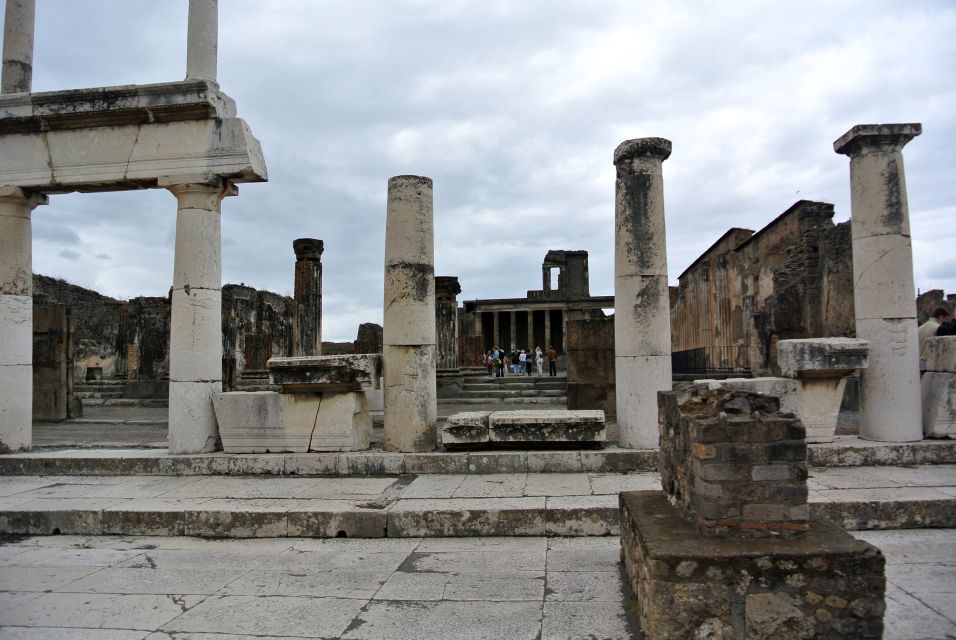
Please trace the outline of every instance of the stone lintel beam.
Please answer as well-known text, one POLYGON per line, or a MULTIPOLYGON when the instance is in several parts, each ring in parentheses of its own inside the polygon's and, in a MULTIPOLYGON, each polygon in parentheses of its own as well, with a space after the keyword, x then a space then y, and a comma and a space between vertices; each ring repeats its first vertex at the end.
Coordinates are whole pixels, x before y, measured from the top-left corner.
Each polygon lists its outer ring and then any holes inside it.
POLYGON ((313 356, 270 358, 267 363, 271 382, 280 386, 280 392, 310 392, 375 390, 379 389, 383 368, 383 358, 381 354, 347 354, 345 355, 313 356))
POLYGON ((814 338, 810 339, 800 339, 782 340, 777 343, 778 361, 782 376, 789 378, 818 377, 843 377, 868 366, 867 356, 869 344, 866 340, 847 338, 814 338))
POLYGON ((324 244, 323 240, 310 238, 300 238, 293 241, 293 249, 296 256, 297 260, 301 260, 320 261, 324 250, 324 244))
POLYGON ((895 152, 901 150, 909 141, 922 134, 922 125, 918 123, 903 123, 901 124, 869 124, 855 125, 833 143, 834 152, 852 157, 871 152, 895 152))
POLYGON ((2 54, 2 80, 0 80, 0 93, 29 93, 32 85, 32 70, 34 43, 35 15, 35 0, 6 0, 2 54))

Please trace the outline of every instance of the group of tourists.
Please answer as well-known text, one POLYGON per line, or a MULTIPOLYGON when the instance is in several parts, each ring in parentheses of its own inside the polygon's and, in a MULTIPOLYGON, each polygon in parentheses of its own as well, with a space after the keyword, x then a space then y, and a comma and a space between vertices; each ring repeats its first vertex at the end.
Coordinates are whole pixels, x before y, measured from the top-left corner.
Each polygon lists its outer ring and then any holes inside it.
POLYGON ((510 354, 496 345, 484 355, 483 362, 487 369, 489 377, 504 377, 506 371, 515 376, 525 375, 532 376, 535 368, 538 376, 543 376, 543 366, 547 357, 549 367, 549 376, 557 376, 556 365, 558 355, 553 346, 549 347, 546 353, 542 351, 540 346, 534 348, 522 349, 513 348, 510 354))

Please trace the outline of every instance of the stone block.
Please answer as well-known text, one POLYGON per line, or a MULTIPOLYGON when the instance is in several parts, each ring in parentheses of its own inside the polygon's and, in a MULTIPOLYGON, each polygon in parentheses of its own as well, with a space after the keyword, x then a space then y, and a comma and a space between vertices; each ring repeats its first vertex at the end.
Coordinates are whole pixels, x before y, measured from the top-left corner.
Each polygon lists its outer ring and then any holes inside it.
POLYGON ((868 344, 865 340, 846 338, 815 338, 813 339, 802 339, 780 340, 777 344, 778 362, 783 378, 797 378, 806 375, 820 376, 830 372, 837 376, 846 375, 853 370, 867 367, 868 344))
MULTIPOLYGON (((365 396, 362 392, 322 393, 309 448, 312 451, 352 451, 369 449, 372 425, 365 396)), ((284 398, 290 394, 279 394, 284 398)))
POLYGON ((533 411, 508 411, 494 412, 488 417, 489 437, 491 442, 558 443, 603 443, 606 437, 604 412, 599 410, 535 410, 533 411))
POLYGON ((170 383, 168 419, 169 423, 168 441, 170 454, 207 453, 219 450, 220 442, 215 412, 212 399, 214 395, 222 392, 222 382, 182 381, 170 379, 170 383))
POLYGON ((454 414, 448 417, 442 431, 442 444, 446 446, 463 445, 482 445, 490 441, 488 418, 491 414, 490 410, 478 412, 462 412, 454 414))
POLYGON ((0 405, 0 453, 6 453, 10 451, 29 450, 32 443, 32 402, 33 388, 32 365, 0 365, 0 387, 3 391, 4 398, 0 405))
MULTIPOLYGON (((213 401, 224 452, 231 453, 292 452, 303 453, 308 450, 315 422, 315 413, 313 408, 310 421, 306 415, 297 420, 284 420, 280 394, 273 392, 229 392, 214 394, 213 401)), ((300 404, 292 414, 308 414, 300 404)))
POLYGON ((383 370, 382 354, 347 354, 342 355, 285 357, 281 358, 270 358, 267 363, 271 383, 279 385, 281 392, 314 392, 375 390, 379 389, 383 370))
POLYGON ((620 494, 620 518, 622 555, 643 636, 649 640, 669 638, 698 638, 792 640, 807 638, 882 638, 885 581, 883 556, 876 547, 855 539, 833 524, 815 520, 807 533, 797 538, 730 539, 701 536, 661 492, 625 492, 620 494))
POLYGON ((938 372, 956 373, 956 336, 940 336, 927 339, 927 371, 938 372))
POLYGON ((923 432, 926 437, 937 438, 945 437, 956 438, 956 373, 948 373, 928 371, 921 377, 922 415, 923 432))

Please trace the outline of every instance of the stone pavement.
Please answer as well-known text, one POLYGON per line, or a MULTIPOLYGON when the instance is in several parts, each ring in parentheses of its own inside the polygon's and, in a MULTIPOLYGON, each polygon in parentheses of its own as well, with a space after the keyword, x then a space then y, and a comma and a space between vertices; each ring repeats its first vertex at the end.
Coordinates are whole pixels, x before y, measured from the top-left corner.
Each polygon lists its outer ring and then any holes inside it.
MULTIPOLYGON (((0 640, 198 640, 312 638, 360 640, 623 640, 641 637, 626 609, 631 595, 620 571, 618 538, 413 538, 397 540, 322 540, 296 539, 210 540, 192 538, 47 536, 0 541, 0 640)), ((944 640, 956 636, 956 529, 865 532, 856 535, 880 547, 887 558, 886 640, 944 640)))
MULTIPOLYGON (((661 490, 657 472, 620 473, 580 472, 572 473, 432 474, 369 477, 361 476, 111 475, 0 475, 0 532, 23 534, 75 534, 194 535, 212 537, 318 537, 401 538, 425 536, 598 536, 619 534, 618 492, 634 490, 661 490)), ((811 513, 852 529, 886 529, 926 527, 956 527, 956 465, 928 465, 911 467, 890 466, 811 468, 808 484, 811 513)))

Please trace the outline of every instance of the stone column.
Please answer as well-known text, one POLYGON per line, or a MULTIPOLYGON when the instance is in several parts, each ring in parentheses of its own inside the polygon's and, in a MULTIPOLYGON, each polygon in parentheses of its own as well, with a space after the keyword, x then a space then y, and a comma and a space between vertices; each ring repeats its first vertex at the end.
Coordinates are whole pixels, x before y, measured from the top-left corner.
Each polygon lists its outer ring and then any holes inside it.
POLYGON ((187 79, 217 80, 218 11, 218 0, 189 0, 187 43, 187 79))
POLYGON ((545 340, 545 344, 541 346, 545 354, 551 345, 550 317, 551 316, 550 309, 544 309, 544 320, 545 340))
POLYGON ((500 328, 499 311, 493 311, 493 336, 494 346, 501 347, 500 334, 500 328))
POLYGON ((457 353, 458 335, 457 296, 462 291, 457 277, 451 276, 440 276, 435 278, 435 311, 437 358, 437 369, 441 370, 458 369, 458 357, 457 353))
POLYGON ((532 308, 527 309, 527 324, 528 326, 527 331, 528 341, 527 347, 533 351, 536 345, 534 340, 533 319, 533 314, 534 312, 532 308))
POLYGON ((0 453, 30 449, 32 442, 32 400, 33 378, 32 354, 33 344, 32 252, 31 214, 34 207, 48 203, 46 196, 15 187, 0 187, 0 453))
POLYGON ((617 418, 620 446, 630 448, 657 448, 659 443, 657 400, 657 392, 672 389, 670 316, 667 276, 662 164, 671 154, 671 141, 660 138, 642 138, 625 141, 613 152, 616 171, 615 232, 615 361, 617 418))
POLYGON ((171 304, 169 413, 169 452, 174 454, 211 452, 220 449, 220 440, 212 402, 212 395, 222 391, 221 233, 220 212, 222 198, 238 193, 234 185, 218 178, 196 177, 196 182, 165 180, 160 183, 176 196, 178 205, 171 304))
POLYGON ((32 84, 32 65, 34 44, 35 0, 6 0, 2 54, 2 79, 0 79, 0 92, 9 93, 30 92, 32 84))
POLYGON ((509 312, 510 334, 510 343, 506 348, 510 351, 517 348, 516 319, 516 312, 512 310, 509 312))
POLYGON ((437 442, 436 426, 437 414, 435 340, 435 295, 432 179, 416 176, 397 176, 389 179, 388 186, 385 264, 385 280, 383 342, 385 391, 385 449, 390 451, 421 452, 434 450, 437 442))
POLYGON ((920 387, 916 314, 911 242, 902 148, 921 132, 921 124, 856 125, 834 143, 835 152, 850 156, 851 207, 855 313, 857 337, 869 341, 869 367, 861 373, 861 404, 860 437, 869 440, 897 442, 915 441, 922 439, 920 387))
POLYGON ((293 240, 293 247, 296 257, 294 280, 294 293, 295 309, 293 339, 293 356, 321 356, 322 328, 322 269, 321 258, 324 248, 323 240, 304 238, 293 240))

